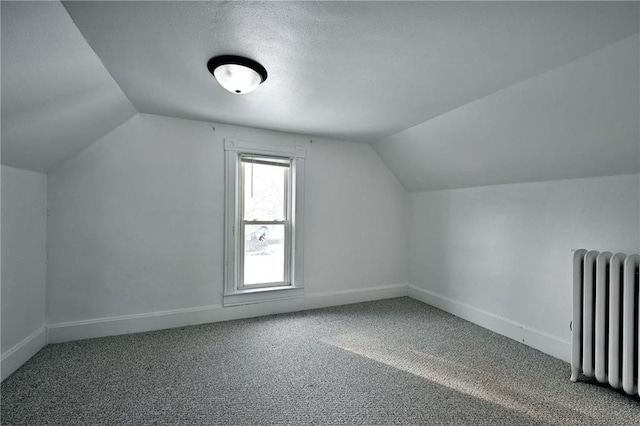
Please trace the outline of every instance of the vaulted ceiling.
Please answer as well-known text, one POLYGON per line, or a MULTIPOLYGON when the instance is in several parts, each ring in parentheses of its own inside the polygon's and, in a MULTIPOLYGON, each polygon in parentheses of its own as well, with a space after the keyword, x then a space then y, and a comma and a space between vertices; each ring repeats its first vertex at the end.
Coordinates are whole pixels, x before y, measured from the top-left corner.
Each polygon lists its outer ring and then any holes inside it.
POLYGON ((73 23, 63 6, 58 2, 1 2, 1 61, 2 163, 25 169, 46 172, 54 165, 76 153, 135 114, 136 110, 73 23))
MULTIPOLYGON (((421 172, 422 166, 455 170, 465 164, 423 164, 411 153, 437 143, 437 153, 452 162, 456 152, 447 152, 447 137, 418 129, 488 96, 558 68, 639 32, 638 2, 154 2, 140 1, 121 2, 74 1, 70 2, 2 2, 2 163, 44 172, 74 154, 138 112, 225 123, 353 141, 372 143, 393 171, 410 191, 465 186, 478 176, 470 176, 462 183, 451 177, 421 172), (207 59, 220 54, 239 54, 260 61, 270 73, 266 82, 250 95, 236 96, 219 87, 206 68, 207 59), (448 184, 423 185, 416 180, 452 181, 448 184), (408 158, 415 171, 402 169, 408 158)), ((488 184, 524 180, 512 172, 488 180, 488 184)), ((499 151, 502 147, 488 142, 486 148, 499 151)), ((453 142, 452 150, 462 149, 453 142)))

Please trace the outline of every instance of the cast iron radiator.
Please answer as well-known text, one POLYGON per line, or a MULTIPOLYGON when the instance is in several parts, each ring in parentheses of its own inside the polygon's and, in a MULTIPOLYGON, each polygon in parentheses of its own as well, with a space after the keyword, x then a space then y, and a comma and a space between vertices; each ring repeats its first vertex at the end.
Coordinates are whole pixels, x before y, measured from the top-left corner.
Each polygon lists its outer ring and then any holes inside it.
POLYGON ((640 371, 638 348, 640 337, 640 327, 638 319, 638 309, 640 297, 638 273, 640 255, 613 254, 609 252, 589 251, 582 249, 575 252, 573 266, 573 302, 571 380, 576 382, 580 374, 591 377, 616 389, 622 388, 626 393, 634 395, 639 393, 640 371))

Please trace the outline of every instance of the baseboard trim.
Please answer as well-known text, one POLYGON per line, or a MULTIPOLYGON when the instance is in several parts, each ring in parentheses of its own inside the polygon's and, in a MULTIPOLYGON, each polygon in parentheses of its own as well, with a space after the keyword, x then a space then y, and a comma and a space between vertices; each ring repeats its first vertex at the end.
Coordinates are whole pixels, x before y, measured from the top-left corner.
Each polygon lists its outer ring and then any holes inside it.
POLYGON ((39 351, 47 345, 47 329, 43 326, 29 335, 24 339, 3 353, 0 358, 0 374, 1 380, 2 382, 39 351))
POLYGON ((263 316, 267 315, 305 310, 398 297, 407 296, 407 283, 339 291, 306 294, 301 298, 279 300, 248 305, 230 306, 214 305, 182 309, 92 319, 79 321, 63 322, 48 325, 48 343, 54 343, 156 330, 223 321, 263 316))
POLYGON ((119 316, 50 324, 37 330, 2 354, 0 361, 1 380, 5 379, 49 343, 54 343, 156 330, 223 321, 256 317, 274 314, 292 312, 407 296, 445 311, 502 335, 525 344, 564 361, 570 362, 571 344, 552 335, 469 305, 409 284, 395 284, 383 286, 308 294, 301 298, 280 300, 256 304, 224 307, 220 305, 215 305, 119 316))
POLYGON ((560 339, 555 336, 472 306, 418 287, 409 283, 408 288, 408 296, 412 298, 438 308, 490 330, 548 354, 569 363, 571 356, 571 343, 560 339))

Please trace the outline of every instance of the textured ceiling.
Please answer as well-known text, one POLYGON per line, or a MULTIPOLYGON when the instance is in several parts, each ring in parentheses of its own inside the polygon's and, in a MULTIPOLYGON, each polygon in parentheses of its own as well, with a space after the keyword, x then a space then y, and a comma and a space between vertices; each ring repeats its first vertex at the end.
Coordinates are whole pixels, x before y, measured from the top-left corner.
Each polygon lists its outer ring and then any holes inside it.
POLYGON ((639 2, 85 2, 64 2, 2 2, 2 163, 44 172, 87 146, 138 112, 149 113, 372 143, 382 158, 409 191, 637 172, 638 105, 637 39, 627 40, 640 29, 639 2), (260 61, 269 71, 269 79, 252 94, 238 97, 223 90, 206 70, 207 59, 220 54, 241 54, 260 61))
POLYGON ((86 42, 60 2, 3 2, 1 4, 1 41, 2 163, 21 168, 43 172, 81 150, 137 112, 102 65, 100 60, 86 42))
POLYGON ((135 107, 142 112, 352 140, 370 142, 425 121, 495 91, 572 60, 638 31, 637 5, 626 3, 564 2, 560 3, 390 2, 73 2, 64 3, 76 25, 135 107), (219 54, 241 54, 261 62, 269 72, 268 80, 251 95, 237 96, 224 91, 207 71, 206 60, 219 54))

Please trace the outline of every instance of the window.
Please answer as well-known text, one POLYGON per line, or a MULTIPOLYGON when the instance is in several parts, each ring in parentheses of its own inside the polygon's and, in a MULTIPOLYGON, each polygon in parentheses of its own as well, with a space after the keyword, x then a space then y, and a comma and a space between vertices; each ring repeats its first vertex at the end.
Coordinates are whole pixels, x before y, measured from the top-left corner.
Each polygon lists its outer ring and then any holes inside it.
POLYGON ((290 285, 289 253, 291 246, 290 240, 291 232, 291 194, 289 190, 291 186, 291 159, 250 154, 240 154, 239 191, 239 230, 240 242, 240 259, 238 283, 239 288, 252 288, 290 285))
POLYGON ((303 296, 302 270, 302 197, 305 149, 296 146, 257 144, 226 138, 225 143, 226 156, 225 279, 224 306, 303 296))

